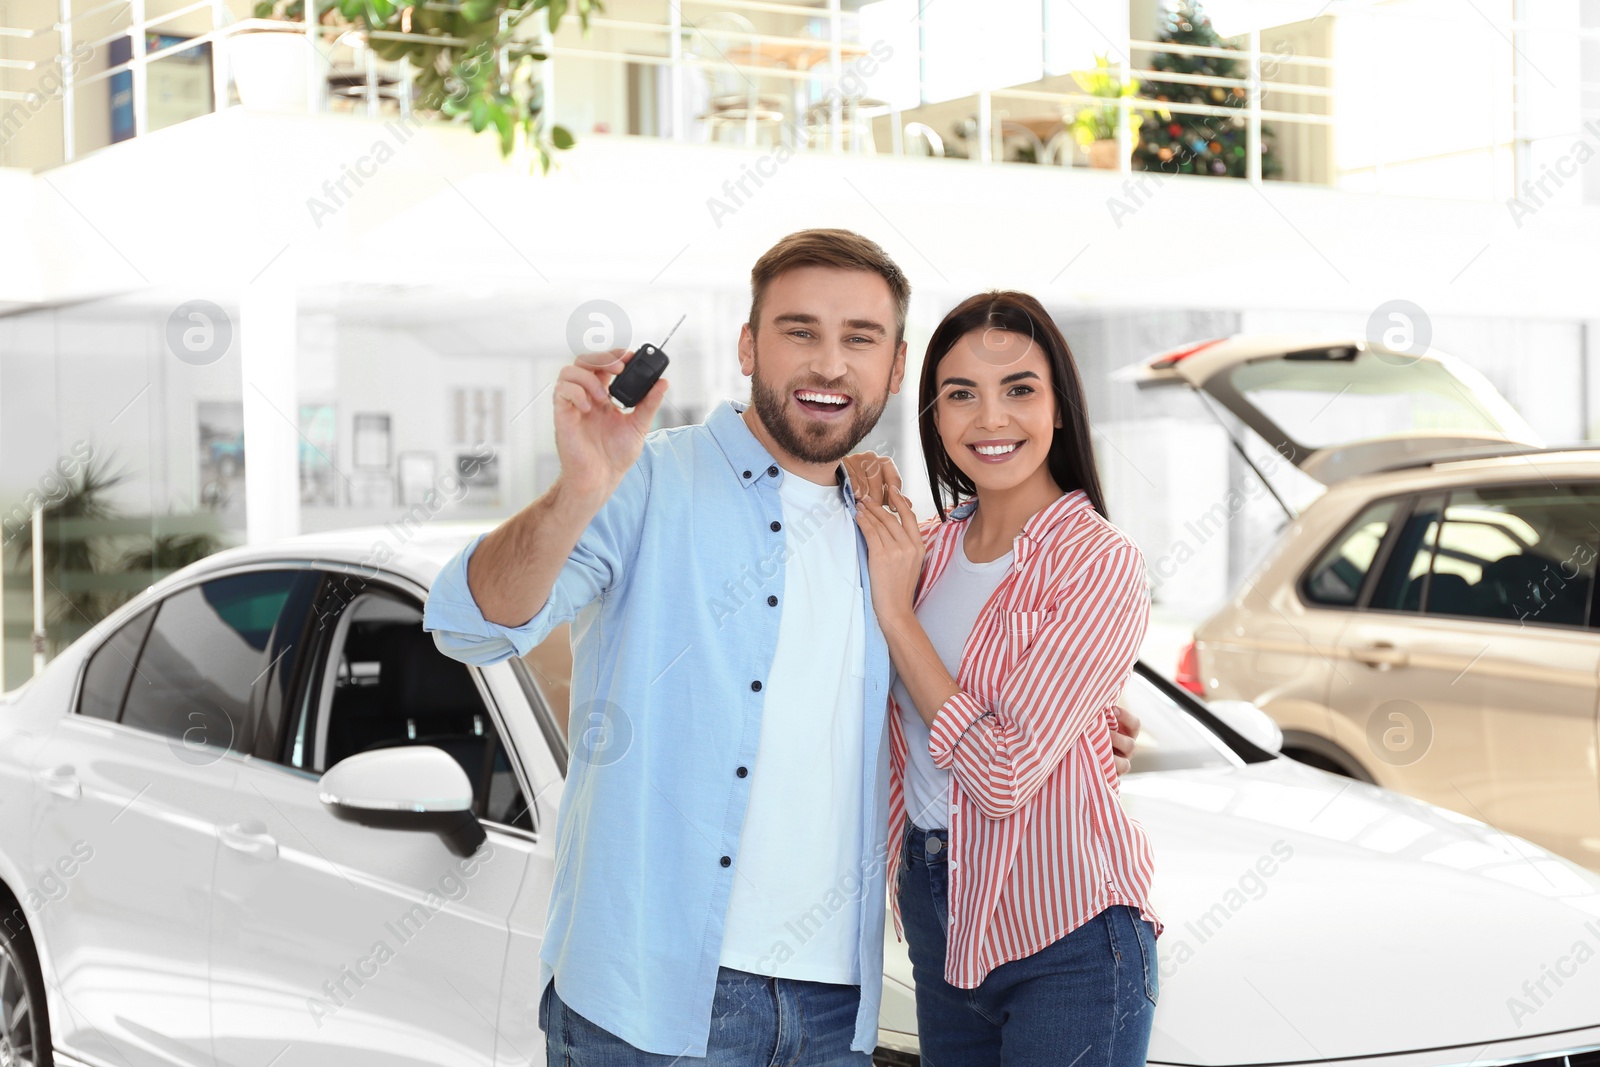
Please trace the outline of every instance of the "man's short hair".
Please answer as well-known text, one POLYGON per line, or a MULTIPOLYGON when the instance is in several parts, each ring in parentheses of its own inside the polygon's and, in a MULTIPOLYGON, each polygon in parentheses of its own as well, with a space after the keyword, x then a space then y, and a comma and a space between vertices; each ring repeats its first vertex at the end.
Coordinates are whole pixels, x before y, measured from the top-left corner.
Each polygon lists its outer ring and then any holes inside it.
POLYGON ((819 266, 839 269, 869 271, 882 277, 888 285, 896 305, 895 345, 903 341, 911 286, 903 272, 878 244, 852 231, 830 228, 800 230, 786 236, 759 258, 751 272, 752 299, 749 322, 752 332, 758 331, 760 310, 767 286, 779 274, 798 267, 819 266))

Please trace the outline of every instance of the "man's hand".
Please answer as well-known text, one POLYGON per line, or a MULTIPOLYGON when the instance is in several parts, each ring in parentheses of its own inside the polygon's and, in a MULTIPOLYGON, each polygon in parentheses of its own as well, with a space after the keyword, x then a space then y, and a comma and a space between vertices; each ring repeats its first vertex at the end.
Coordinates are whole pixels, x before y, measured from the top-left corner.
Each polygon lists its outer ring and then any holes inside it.
POLYGON ((554 393, 555 440, 560 466, 560 486, 584 498, 606 500, 641 453, 644 436, 663 400, 669 382, 661 378, 631 411, 620 410, 607 392, 612 378, 621 371, 634 353, 619 348, 602 353, 585 354, 559 371, 554 393))
POLYGON ((842 461, 848 475, 853 493, 858 503, 870 503, 879 507, 892 504, 887 487, 901 488, 900 475, 892 459, 872 451, 864 451, 846 456, 842 461))
POLYGON ((523 626, 546 604, 558 577, 586 528, 640 457, 646 432, 664 397, 668 382, 662 377, 631 411, 622 411, 608 394, 609 383, 631 357, 631 353, 617 348, 606 353, 586 354, 560 370, 553 391, 555 439, 561 471, 545 493, 487 534, 467 563, 467 588, 485 620, 509 627, 523 626))
POLYGON ((1131 768, 1131 759, 1136 746, 1136 740, 1141 728, 1141 723, 1138 717, 1129 710, 1118 705, 1115 709, 1117 727, 1112 736, 1115 767, 1119 776, 1127 774, 1131 768))

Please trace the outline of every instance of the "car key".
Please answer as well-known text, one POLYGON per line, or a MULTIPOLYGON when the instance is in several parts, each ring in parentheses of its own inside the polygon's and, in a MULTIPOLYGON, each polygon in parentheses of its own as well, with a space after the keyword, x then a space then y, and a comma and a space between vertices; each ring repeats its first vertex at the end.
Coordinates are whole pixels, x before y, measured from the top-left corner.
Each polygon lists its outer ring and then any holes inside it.
POLYGON ((669 361, 663 347, 686 317, 686 312, 669 331, 661 346, 646 343, 636 350, 621 372, 613 379, 608 390, 611 396, 626 408, 633 408, 643 399, 665 370, 669 361))

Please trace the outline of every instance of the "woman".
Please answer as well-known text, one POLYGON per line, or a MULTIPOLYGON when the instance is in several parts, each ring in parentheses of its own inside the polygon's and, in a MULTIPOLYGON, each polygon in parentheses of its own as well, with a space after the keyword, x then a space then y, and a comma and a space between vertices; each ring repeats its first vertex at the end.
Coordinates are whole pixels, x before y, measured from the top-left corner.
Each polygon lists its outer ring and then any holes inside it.
POLYGON ((1121 808, 1111 740, 1115 702, 1131 671, 1150 614, 1142 556, 1130 539, 1105 519, 1079 376, 1065 339, 1036 299, 1016 291, 972 296, 947 315, 930 341, 921 377, 918 426, 939 519, 920 526, 887 461, 868 452, 846 460, 853 486, 864 499, 855 514, 866 539, 873 602, 898 676, 891 696, 890 868, 896 923, 907 941, 915 979, 921 1053, 927 1067, 1039 1064, 1114 1067, 1144 1063, 1158 989, 1155 939, 1161 928, 1147 902, 1153 860, 1145 832, 1121 808))

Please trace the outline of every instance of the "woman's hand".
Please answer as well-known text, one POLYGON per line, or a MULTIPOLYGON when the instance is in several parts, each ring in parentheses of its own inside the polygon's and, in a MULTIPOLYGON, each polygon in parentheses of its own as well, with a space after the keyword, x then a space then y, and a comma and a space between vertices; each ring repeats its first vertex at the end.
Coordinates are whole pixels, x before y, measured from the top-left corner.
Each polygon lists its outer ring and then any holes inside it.
POLYGON ((869 498, 858 503, 855 514, 856 521, 867 542, 869 575, 873 605, 880 624, 886 627, 912 617, 915 593, 925 553, 923 541, 911 503, 895 484, 885 484, 884 491, 889 508, 869 498))

